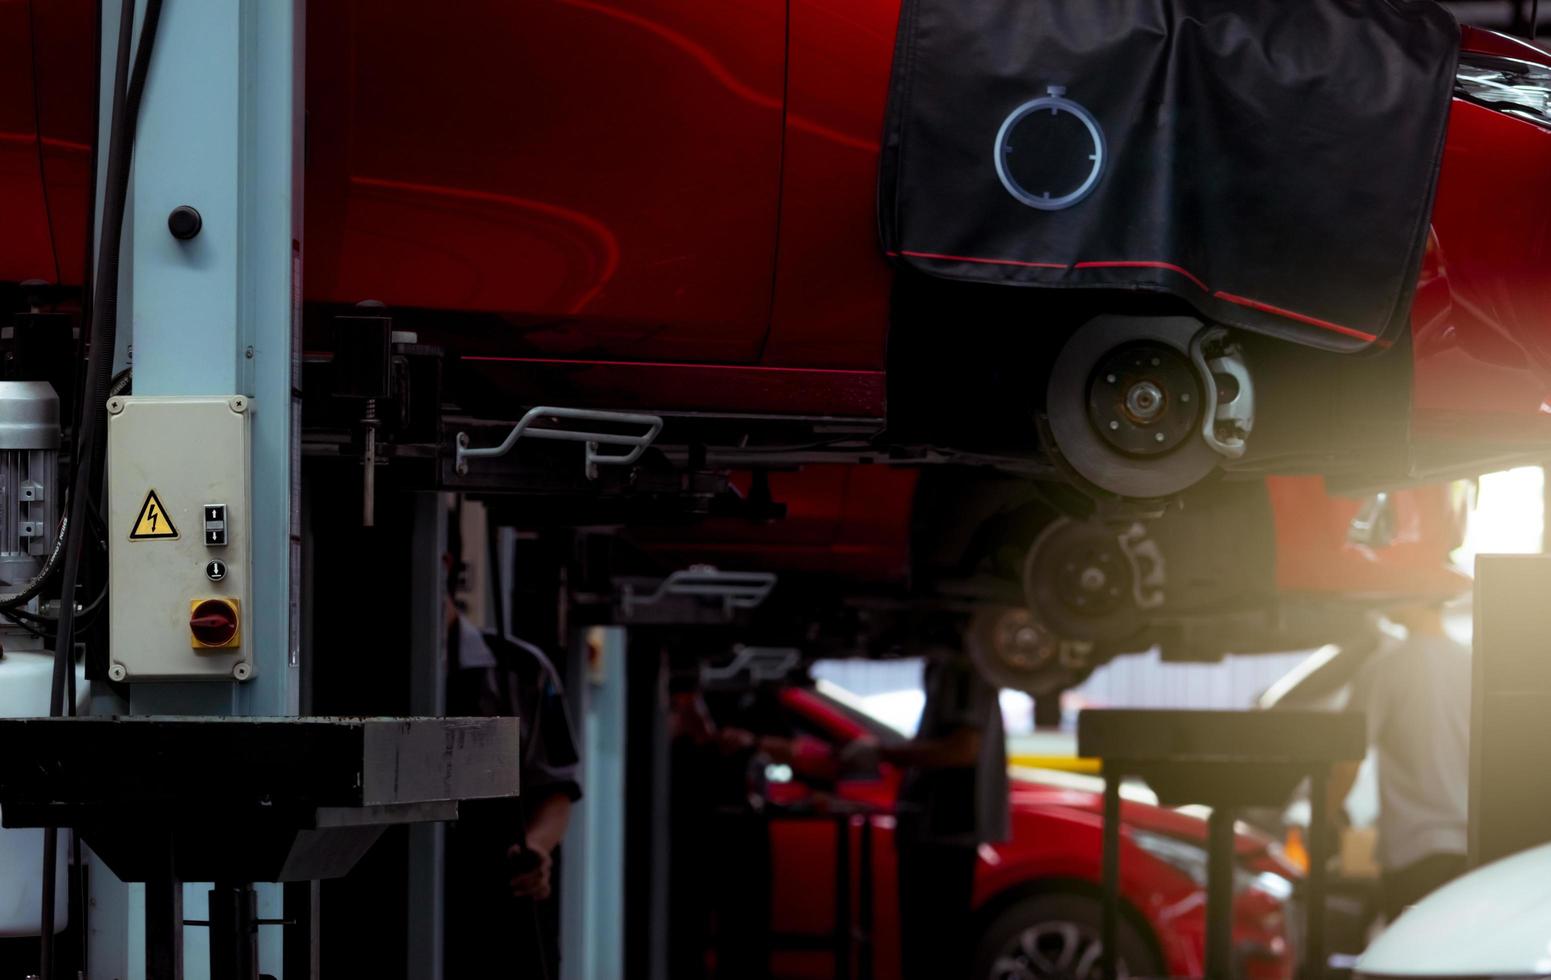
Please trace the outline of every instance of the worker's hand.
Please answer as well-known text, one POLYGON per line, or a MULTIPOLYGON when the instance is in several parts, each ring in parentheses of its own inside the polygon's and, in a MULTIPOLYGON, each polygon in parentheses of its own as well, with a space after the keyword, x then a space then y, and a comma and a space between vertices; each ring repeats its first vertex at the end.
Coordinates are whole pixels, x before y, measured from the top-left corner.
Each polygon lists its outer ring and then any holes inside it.
POLYGON ((837 761, 841 775, 852 775, 873 774, 878 771, 881 763, 879 742, 875 737, 864 735, 853 740, 841 749, 837 761))
POLYGON ((717 744, 722 754, 731 755, 756 748, 758 740, 754 734, 746 730, 732 727, 724 727, 717 733, 717 744))
POLYGON ((551 893, 553 860, 549 851, 518 844, 512 846, 507 853, 509 870, 511 875, 509 883, 514 897, 541 900, 547 899, 551 893))
POLYGON ((808 736, 800 736, 792 741, 790 752, 790 765, 798 776, 809 781, 832 783, 840 778, 839 752, 828 743, 808 736))

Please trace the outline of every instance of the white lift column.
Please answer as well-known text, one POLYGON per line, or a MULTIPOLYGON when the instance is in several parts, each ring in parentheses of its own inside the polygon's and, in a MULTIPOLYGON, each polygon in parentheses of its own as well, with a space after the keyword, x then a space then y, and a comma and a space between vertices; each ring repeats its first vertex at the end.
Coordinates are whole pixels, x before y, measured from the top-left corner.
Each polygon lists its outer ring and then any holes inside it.
MULTIPOLYGON (((251 454, 244 573, 249 583, 239 612, 250 677, 175 683, 132 680, 128 709, 133 714, 293 716, 298 708, 298 424, 298 338, 300 327, 304 4, 301 0, 167 0, 162 12, 138 127, 122 266, 119 335, 132 346, 133 396, 241 396, 250 415, 251 454), (169 215, 182 206, 199 212, 199 233, 178 239, 169 227, 169 215)), ((91 977, 137 980, 143 976, 143 886, 120 886, 101 862, 93 862, 91 977)), ((202 978, 207 972, 206 930, 190 927, 185 934, 185 976, 202 978)), ((282 976, 281 929, 260 929, 260 971, 282 976)), ((104 93, 111 82, 119 3, 103 3, 104 93)), ((189 510, 190 502, 164 500, 184 536, 206 534, 203 515, 189 510)), ((208 884, 189 884, 185 891, 185 916, 203 919, 208 884)), ((259 886, 260 917, 281 918, 280 888, 259 886)), ((115 547, 156 548, 155 540, 138 546, 115 541, 115 547)), ((99 159, 106 152, 106 130, 99 135, 99 159)), ((111 100, 102 98, 104 127, 111 100)))

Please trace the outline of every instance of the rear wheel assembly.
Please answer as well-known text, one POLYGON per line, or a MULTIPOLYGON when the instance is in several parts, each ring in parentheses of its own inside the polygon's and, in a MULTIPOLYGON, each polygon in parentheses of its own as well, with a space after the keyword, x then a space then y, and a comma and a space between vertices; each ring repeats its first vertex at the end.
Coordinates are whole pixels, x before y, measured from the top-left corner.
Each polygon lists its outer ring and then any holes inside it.
POLYGON ((980 606, 972 613, 968 627, 966 647, 972 661, 983 677, 997 687, 1023 691, 1034 696, 1057 694, 1080 682, 1083 671, 1070 667, 1071 651, 1063 649, 1063 641, 1038 621, 1028 609, 1014 606, 980 606))
POLYGON ((1098 522, 1060 518, 1046 527, 1030 546, 1024 560, 1023 587, 1029 608, 1041 623, 1063 637, 1094 643, 1118 642, 1139 632, 1144 624, 1140 612, 1162 604, 1162 559, 1138 524, 1126 531, 1098 522))

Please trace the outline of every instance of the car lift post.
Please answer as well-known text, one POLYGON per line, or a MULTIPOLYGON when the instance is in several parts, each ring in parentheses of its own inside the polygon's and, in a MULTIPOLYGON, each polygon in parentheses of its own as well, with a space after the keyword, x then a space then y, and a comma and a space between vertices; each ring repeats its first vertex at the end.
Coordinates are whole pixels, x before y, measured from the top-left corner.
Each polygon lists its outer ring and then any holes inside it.
POLYGON ((1478 866, 1551 841, 1551 820, 1546 819, 1551 803, 1551 769, 1543 764, 1544 747, 1551 736, 1551 657, 1547 656, 1547 636, 1551 631, 1551 611, 1544 599, 1551 588, 1551 554, 1515 555, 1478 555, 1475 571, 1468 840, 1470 865, 1478 866))
MULTIPOLYGON (((293 375, 300 311, 303 54, 304 0, 172 0, 163 7, 138 127, 120 281, 120 337, 132 344, 135 395, 246 394, 252 401, 252 607, 245 613, 255 653, 254 678, 244 683, 135 684, 129 695, 128 714, 294 716, 298 709, 298 633, 297 437, 293 375), (169 230, 169 215, 180 206, 196 208, 202 221, 195 237, 180 241, 169 230)), ((157 912, 174 935, 181 930, 178 899, 189 918, 201 918, 210 886, 193 884, 154 903, 142 889, 117 886, 104 864, 92 861, 94 915, 90 952, 93 976, 143 978, 146 961, 133 949, 146 913, 157 912)), ((102 3, 103 85, 99 158, 105 152, 119 3, 102 3)), ((208 962, 206 929, 189 929, 183 954, 186 977, 203 976, 208 962)), ((260 929, 262 971, 281 975, 281 929, 260 929)), ((282 919, 280 887, 260 884, 256 892, 260 916, 282 919)))

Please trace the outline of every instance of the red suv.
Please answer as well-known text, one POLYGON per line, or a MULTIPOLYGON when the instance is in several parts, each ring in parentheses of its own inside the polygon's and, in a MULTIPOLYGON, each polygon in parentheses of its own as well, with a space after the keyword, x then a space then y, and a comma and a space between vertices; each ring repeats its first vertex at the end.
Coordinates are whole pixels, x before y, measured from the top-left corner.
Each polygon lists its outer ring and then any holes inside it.
MULTIPOLYGON (((1102 790, 1096 778, 1051 772, 1016 770, 1011 784, 1012 840, 982 847, 976 885, 977 931, 973 980, 1012 980, 1034 976, 1057 976, 1085 980, 1098 977, 1101 860, 1102 790)), ((1128 798, 1123 802, 1121 958, 1128 976, 1196 976, 1202 973, 1205 921, 1206 823, 1201 817, 1128 798)), ((1301 874, 1270 840, 1247 830, 1239 833, 1235 927, 1236 977, 1292 978, 1296 962, 1294 897, 1301 874)), ((835 926, 835 829, 823 821, 780 818, 772 817, 773 885, 773 933, 824 935, 835 926)), ((903 736, 865 713, 844 692, 821 683, 817 688, 787 687, 780 695, 787 722, 799 735, 836 748, 863 734, 894 741, 903 736)), ((892 817, 873 816, 875 918, 857 925, 874 935, 876 976, 897 977, 899 950, 892 817)), ((886 769, 878 779, 842 780, 834 791, 841 800, 882 809, 892 806, 900 774, 886 769)), ((816 980, 833 976, 834 959, 823 952, 776 952, 772 963, 774 976, 816 980)), ((772 804, 814 804, 814 791, 796 782, 775 782, 767 791, 772 804)))

